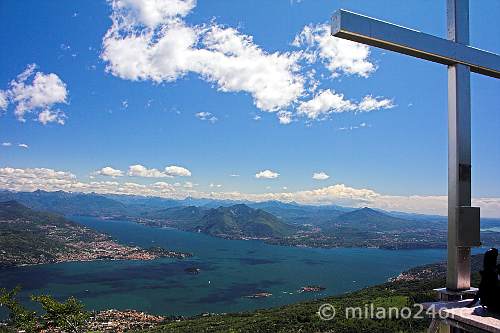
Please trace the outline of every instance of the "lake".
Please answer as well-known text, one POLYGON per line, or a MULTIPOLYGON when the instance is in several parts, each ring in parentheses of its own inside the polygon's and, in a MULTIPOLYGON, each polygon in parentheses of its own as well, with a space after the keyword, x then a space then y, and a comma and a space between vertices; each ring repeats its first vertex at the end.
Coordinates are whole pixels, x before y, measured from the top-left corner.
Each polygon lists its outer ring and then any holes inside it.
POLYGON ((481 231, 499 232, 500 232, 500 227, 491 227, 487 228, 481 228, 481 231))
POLYGON ((105 261, 41 265, 0 270, 0 286, 12 288, 19 283, 24 287, 23 295, 48 293, 60 298, 66 298, 72 295, 82 300, 88 308, 97 310, 110 308, 127 309, 131 308, 156 314, 171 315, 192 315, 204 312, 231 312, 283 305, 309 299, 344 293, 384 282, 388 279, 411 267, 444 260, 447 251, 438 249, 414 250, 388 250, 356 248, 319 249, 286 247, 265 244, 259 241, 226 240, 205 235, 163 228, 153 228, 126 221, 111 221, 88 217, 71 217, 74 221, 108 234, 120 242, 146 247, 159 246, 174 250, 194 253, 194 258, 179 260, 167 258, 150 261, 105 261), (298 293, 299 288, 307 285, 320 285, 328 288, 320 293, 298 293), (255 299, 243 297, 264 291, 272 293, 272 297, 255 299), (186 274, 185 269, 194 266, 202 269, 199 275, 186 274))

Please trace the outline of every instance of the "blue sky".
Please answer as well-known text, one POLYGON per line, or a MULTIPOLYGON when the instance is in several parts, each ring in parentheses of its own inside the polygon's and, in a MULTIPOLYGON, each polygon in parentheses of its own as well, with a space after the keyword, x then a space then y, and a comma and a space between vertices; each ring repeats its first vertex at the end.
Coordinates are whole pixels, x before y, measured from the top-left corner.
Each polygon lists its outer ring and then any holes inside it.
MULTIPOLYGON (((140 0, 94 1, 11 1, 0 2, 0 85, 6 105, 0 120, 0 187, 17 190, 55 189, 144 194, 178 197, 189 195, 229 198, 292 200, 307 203, 334 203, 375 206, 388 209, 434 213, 445 213, 447 184, 447 72, 444 66, 378 49, 346 44, 320 45, 331 38, 321 30, 335 9, 343 8, 440 36, 445 36, 445 1, 362 1, 280 0, 224 1, 158 0, 153 10, 140 0), (131 36, 151 48, 124 43, 131 36), (193 45, 183 46, 192 35, 199 39, 193 45), (227 50, 243 40, 240 51, 227 50), (29 64, 37 64, 29 74, 29 64), (35 76, 40 75, 38 91, 35 76), (37 92, 46 97, 33 97, 37 92), (17 77, 24 72, 28 78, 17 77)), ((473 195, 487 216, 500 216, 500 148, 500 81, 472 74, 473 195)), ((471 45, 500 54, 499 1, 470 1, 471 45)))

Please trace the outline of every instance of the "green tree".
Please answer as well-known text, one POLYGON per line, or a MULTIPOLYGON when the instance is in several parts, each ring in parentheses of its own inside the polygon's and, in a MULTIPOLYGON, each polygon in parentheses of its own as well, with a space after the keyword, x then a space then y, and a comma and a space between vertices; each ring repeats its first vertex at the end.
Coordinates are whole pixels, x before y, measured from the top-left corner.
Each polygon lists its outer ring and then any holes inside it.
POLYGON ((65 302, 59 302, 49 295, 42 295, 38 296, 32 296, 32 300, 41 304, 45 314, 40 317, 43 328, 58 328, 68 332, 72 332, 77 333, 82 331, 90 317, 90 312, 85 311, 83 303, 73 297, 68 298, 65 302))
POLYGON ((37 328, 37 320, 35 312, 27 309, 23 306, 21 304, 16 298, 22 287, 18 286, 17 287, 9 291, 4 288, 0 289, 0 307, 5 307, 9 312, 10 325, 17 329, 23 330, 30 333, 32 332, 36 332, 37 328))
POLYGON ((66 332, 78 333, 83 331, 90 317, 90 313, 84 310, 84 305, 74 297, 69 298, 64 302, 59 302, 51 296, 47 295, 31 296, 31 300, 40 304, 45 313, 37 317, 37 313, 24 307, 16 298, 22 288, 18 286, 12 290, 0 289, 0 307, 5 307, 9 312, 9 327, 31 333, 37 332, 42 329, 52 328, 56 328, 66 332))

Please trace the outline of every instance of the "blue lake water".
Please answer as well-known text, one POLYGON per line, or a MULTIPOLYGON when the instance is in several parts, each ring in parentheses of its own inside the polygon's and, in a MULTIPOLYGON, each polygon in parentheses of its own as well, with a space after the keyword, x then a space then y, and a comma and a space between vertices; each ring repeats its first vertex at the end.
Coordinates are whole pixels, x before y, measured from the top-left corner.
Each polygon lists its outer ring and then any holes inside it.
POLYGON ((481 228, 481 231, 499 232, 500 232, 500 227, 491 227, 487 228, 481 228))
POLYGON ((446 251, 437 249, 396 251, 360 248, 318 249, 275 246, 256 241, 242 241, 228 240, 170 229, 151 228, 127 221, 106 221, 88 217, 72 217, 75 221, 111 235, 115 239, 125 243, 147 247, 152 246, 161 246, 169 249, 194 253, 193 259, 177 260, 168 258, 151 261, 104 261, 42 265, 0 270, 0 287, 13 287, 19 283, 25 288, 22 295, 48 293, 60 298, 66 298, 72 295, 82 300, 89 309, 105 309, 109 308, 128 309, 132 308, 157 314, 174 315, 192 315, 204 312, 232 312, 277 306, 309 299, 344 293, 367 286, 381 283, 407 269, 415 266, 444 260, 446 251), (306 285, 320 285, 328 288, 322 293, 297 293, 299 288, 306 285), (256 299, 244 298, 248 295, 263 291, 272 293, 272 297, 256 299), (193 266, 201 268, 201 273, 197 275, 187 274, 184 269, 193 266))

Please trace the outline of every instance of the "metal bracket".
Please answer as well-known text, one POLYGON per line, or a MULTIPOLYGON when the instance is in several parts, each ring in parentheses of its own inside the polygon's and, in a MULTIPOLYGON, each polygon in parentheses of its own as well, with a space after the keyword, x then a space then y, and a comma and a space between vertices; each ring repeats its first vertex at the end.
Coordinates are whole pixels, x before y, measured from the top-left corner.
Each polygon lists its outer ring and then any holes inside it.
POLYGON ((480 208, 478 207, 461 206, 456 208, 457 220, 456 232, 457 242, 457 247, 476 247, 481 245, 480 240, 480 208))

